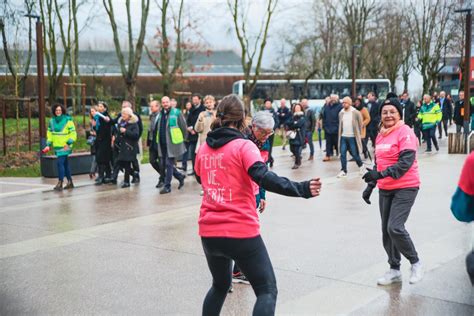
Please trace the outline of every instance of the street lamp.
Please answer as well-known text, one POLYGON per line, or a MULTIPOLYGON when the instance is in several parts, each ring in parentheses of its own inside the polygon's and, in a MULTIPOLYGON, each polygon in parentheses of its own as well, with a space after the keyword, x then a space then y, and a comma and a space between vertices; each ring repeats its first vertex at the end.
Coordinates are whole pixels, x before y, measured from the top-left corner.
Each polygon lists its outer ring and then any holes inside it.
POLYGON ((356 98, 356 81, 355 83, 356 77, 356 49, 358 49, 362 47, 362 45, 360 44, 356 44, 352 46, 352 85, 351 90, 352 98, 356 98))
POLYGON ((39 117, 39 123, 40 145, 40 150, 46 146, 46 132, 45 117, 44 86, 45 88, 44 79, 44 69, 43 48, 43 44, 42 23, 39 15, 31 14, 25 14, 24 17, 36 19, 36 39, 37 45, 36 50, 37 56, 37 75, 38 95, 39 117))

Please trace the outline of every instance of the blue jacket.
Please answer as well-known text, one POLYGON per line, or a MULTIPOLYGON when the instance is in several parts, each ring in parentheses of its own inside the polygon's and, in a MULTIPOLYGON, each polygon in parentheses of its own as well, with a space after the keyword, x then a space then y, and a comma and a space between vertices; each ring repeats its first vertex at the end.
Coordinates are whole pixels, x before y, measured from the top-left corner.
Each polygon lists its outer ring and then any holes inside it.
POLYGON ((331 105, 325 107, 322 118, 323 120, 323 127, 326 134, 338 134, 339 124, 339 114, 342 109, 342 105, 339 103, 331 105))

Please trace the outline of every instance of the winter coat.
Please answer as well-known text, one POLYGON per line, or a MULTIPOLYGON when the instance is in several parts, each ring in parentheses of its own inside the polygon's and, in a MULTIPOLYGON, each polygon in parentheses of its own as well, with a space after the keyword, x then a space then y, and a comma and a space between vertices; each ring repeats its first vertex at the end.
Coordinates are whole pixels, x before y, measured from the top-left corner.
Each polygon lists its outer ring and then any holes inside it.
MULTIPOLYGON (((193 107, 189 112, 188 119, 187 117, 186 123, 188 127, 192 127, 194 129, 200 113, 205 111, 205 107, 202 105, 197 106, 199 107, 193 107)), ((197 133, 195 134, 188 133, 187 137, 187 141, 192 142, 197 142, 198 140, 199 135, 197 133)))
POLYGON ((371 118, 369 112, 365 106, 360 107, 360 110, 358 109, 362 116, 362 125, 361 136, 363 140, 366 136, 366 128, 369 124, 371 120, 371 118))
POLYGON ((401 102, 404 108, 404 117, 403 119, 405 123, 406 124, 410 127, 413 127, 414 125, 417 114, 416 107, 415 109, 415 105, 409 98, 407 101, 403 101, 401 102))
MULTIPOLYGON (((95 127, 96 134, 95 149, 96 162, 99 164, 105 164, 109 163, 112 159, 112 147, 111 143, 112 135, 112 121, 107 122, 101 117, 98 118, 99 123, 95 127)), ((109 117, 107 112, 102 113, 105 117, 109 117)))
POLYGON ((337 134, 339 129, 339 114, 342 109, 342 105, 339 103, 335 103, 337 104, 333 104, 326 106, 325 107, 323 112, 322 110, 323 127, 326 134, 337 134))
POLYGON ((156 135, 156 139, 158 152, 158 157, 163 157, 164 155, 160 141, 160 131, 165 131, 166 149, 166 155, 171 158, 178 158, 183 155, 186 150, 184 142, 179 142, 173 143, 171 133, 171 128, 178 128, 180 129, 183 140, 186 139, 187 133, 187 127, 186 122, 182 114, 179 110, 175 109, 170 109, 168 113, 163 109, 160 113, 157 119, 156 135), (162 119, 166 118, 166 126, 162 126, 162 119), (170 123, 170 117, 174 122, 170 123))
POLYGON ((308 108, 304 111, 306 120, 305 123, 305 130, 308 132, 314 132, 316 128, 316 118, 314 112, 309 108, 308 108))
POLYGON ((286 107, 279 107, 277 111, 278 120, 279 124, 278 128, 279 128, 283 125, 284 127, 291 119, 291 112, 289 108, 285 106, 286 107))
POLYGON ((442 117, 442 113, 439 104, 437 104, 433 102, 429 103, 431 104, 427 104, 423 103, 418 114, 418 118, 419 118, 422 124, 422 130, 425 130, 434 127, 441 121, 442 117))
POLYGON ((120 130, 121 125, 125 122, 120 118, 118 122, 118 134, 117 139, 119 147, 118 161, 131 161, 135 160, 137 155, 139 151, 138 144, 139 136, 138 116, 133 115, 124 127, 126 129, 125 133, 121 133, 120 130))
POLYGON ((194 127, 194 130, 198 133, 199 137, 199 145, 201 145, 205 142, 207 135, 211 128, 211 125, 215 119, 216 115, 216 111, 210 111, 206 110, 206 111, 200 113, 197 121, 194 127))
MULTIPOLYGON (((139 130, 139 139, 142 135, 143 131, 143 123, 140 116, 137 112, 133 112, 133 114, 137 117, 138 121, 137 123, 139 130)), ((119 113, 117 117, 114 121, 113 123, 116 124, 118 123, 121 117, 121 113, 119 113)))
POLYGON ((159 114, 159 112, 155 112, 157 113, 151 113, 150 115, 149 122, 149 126, 147 136, 147 146, 151 148, 155 149, 156 145, 156 134, 157 120, 156 120, 159 114))
POLYGON ((436 102, 439 104, 442 114, 442 120, 444 121, 448 120, 452 120, 453 113, 452 104, 450 100, 446 98, 445 97, 442 105, 441 103, 441 99, 440 99, 436 102))
MULTIPOLYGON (((453 119, 456 125, 461 125, 461 127, 464 123, 464 109, 463 111, 464 105, 464 100, 459 100, 455 103, 453 119)), ((474 106, 472 103, 470 106, 470 114, 473 114, 474 112, 474 106)))
MULTIPOLYGON (((359 153, 363 153, 362 140, 362 135, 361 137, 362 132, 363 122, 362 115, 359 110, 353 109, 352 114, 352 123, 354 135, 358 148, 359 153)), ((344 110, 342 110, 339 114, 339 120, 338 141, 338 148, 342 148, 340 147, 341 135, 342 137, 343 122, 344 110)))
POLYGON ((48 128, 47 135, 47 144, 50 148, 52 146, 57 157, 58 156, 66 156, 71 154, 73 145, 77 138, 77 135, 74 123, 71 117, 67 115, 61 115, 61 118, 53 117, 50 121, 48 128), (64 149, 64 145, 68 145, 68 149, 64 149))
POLYGON ((289 141, 290 145, 297 146, 303 146, 305 142, 305 136, 306 132, 305 128, 306 120, 304 112, 297 112, 293 113, 292 119, 287 125, 289 130, 292 131, 296 131, 296 137, 293 139, 289 139, 289 141))
POLYGON ((367 130, 372 131, 378 131, 380 124, 381 120, 380 111, 380 105, 379 103, 375 101, 376 102, 371 102, 367 103, 370 104, 370 108, 369 112, 371 120, 368 126, 367 125, 367 130))

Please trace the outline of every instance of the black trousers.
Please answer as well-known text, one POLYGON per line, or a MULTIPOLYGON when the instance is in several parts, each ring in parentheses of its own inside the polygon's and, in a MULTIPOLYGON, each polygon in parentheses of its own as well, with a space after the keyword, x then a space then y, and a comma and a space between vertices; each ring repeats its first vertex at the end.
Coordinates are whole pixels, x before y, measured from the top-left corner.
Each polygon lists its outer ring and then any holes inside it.
POLYGON ((448 120, 446 119, 447 120, 442 120, 442 121, 438 123, 438 126, 439 138, 442 138, 443 130, 444 127, 445 135, 447 138, 448 136, 448 120))
POLYGON ((325 134, 326 142, 326 156, 329 157, 333 156, 334 154, 334 147, 337 155, 338 149, 338 134, 336 133, 327 133, 325 134))
POLYGON ((124 169, 124 182, 126 183, 130 183, 130 175, 132 171, 131 161, 119 161, 119 163, 120 167, 124 169))
POLYGON ((149 150, 149 161, 152 166, 159 175, 159 180, 160 182, 164 182, 165 175, 164 169, 163 171, 162 166, 160 163, 158 155, 158 150, 154 148, 150 147, 149 150))
POLYGON ((205 298, 203 306, 203 311, 202 315, 219 315, 232 281, 232 260, 234 260, 249 281, 257 297, 257 300, 254 306, 253 315, 274 315, 277 296, 277 288, 275 274, 267 251, 264 243, 261 237, 239 239, 231 238, 201 238, 203 247, 210 271, 213 278, 212 286, 205 298))

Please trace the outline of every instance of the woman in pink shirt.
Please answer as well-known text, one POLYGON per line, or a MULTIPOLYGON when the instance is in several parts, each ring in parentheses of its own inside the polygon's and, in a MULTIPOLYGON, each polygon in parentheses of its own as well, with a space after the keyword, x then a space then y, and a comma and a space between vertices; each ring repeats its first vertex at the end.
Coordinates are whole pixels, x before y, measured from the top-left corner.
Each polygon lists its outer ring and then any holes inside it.
POLYGON ((278 176, 267 168, 256 145, 241 134, 245 127, 244 106, 237 95, 228 95, 222 99, 217 108, 216 119, 212 125, 205 144, 201 146, 196 157, 195 174, 204 191, 199 219, 199 233, 201 237, 204 251, 213 280, 212 286, 206 296, 203 306, 203 315, 219 315, 231 284, 232 276, 232 259, 236 262, 251 284, 257 297, 253 313, 257 315, 274 315, 277 293, 276 281, 272 265, 264 243, 260 235, 260 227, 256 207, 254 183, 269 191, 288 196, 308 198, 318 196, 321 188, 321 183, 318 178, 303 182, 294 182, 278 176))
POLYGON ((363 199, 370 205, 370 196, 374 187, 379 186, 379 203, 382 222, 383 244, 388 257, 390 270, 376 282, 380 285, 387 285, 402 281, 400 270, 401 253, 412 263, 410 281, 411 285, 418 282, 423 278, 423 271, 417 252, 409 234, 405 229, 405 225, 417 195, 420 183, 416 156, 418 141, 412 129, 402 121, 402 107, 397 98, 391 98, 384 101, 380 108, 382 127, 376 139, 375 156, 376 166, 362 177, 369 184, 363 194, 363 199))

